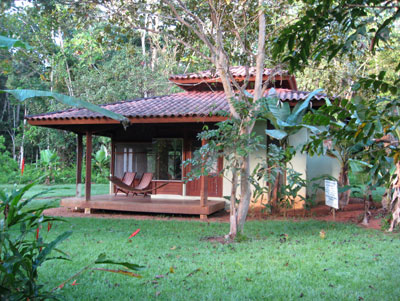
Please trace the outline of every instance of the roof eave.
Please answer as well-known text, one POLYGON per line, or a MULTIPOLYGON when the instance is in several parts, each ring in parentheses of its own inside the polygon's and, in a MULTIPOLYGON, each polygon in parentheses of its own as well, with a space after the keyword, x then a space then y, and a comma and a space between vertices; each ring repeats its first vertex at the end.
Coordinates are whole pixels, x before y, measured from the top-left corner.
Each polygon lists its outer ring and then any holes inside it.
MULTIPOLYGON (((173 116, 169 117, 130 117, 129 119, 131 124, 138 124, 161 123, 195 123, 218 122, 223 121, 229 118, 228 117, 222 116, 173 116)), ((104 117, 98 117, 96 118, 90 118, 72 119, 68 118, 50 119, 26 118, 28 123, 35 126, 49 126, 72 125, 93 125, 100 124, 98 125, 111 124, 119 124, 119 121, 104 117)))

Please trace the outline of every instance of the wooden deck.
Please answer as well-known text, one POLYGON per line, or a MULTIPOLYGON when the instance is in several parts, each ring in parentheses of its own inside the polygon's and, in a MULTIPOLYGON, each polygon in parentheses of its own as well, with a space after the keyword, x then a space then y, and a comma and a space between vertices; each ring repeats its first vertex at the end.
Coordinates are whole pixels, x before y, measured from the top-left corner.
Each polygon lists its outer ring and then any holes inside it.
POLYGON ((92 196, 90 201, 85 201, 85 197, 75 197, 65 198, 61 200, 60 205, 69 208, 84 208, 97 209, 112 210, 136 212, 161 213, 178 214, 209 215, 225 208, 225 201, 220 201, 208 200, 206 206, 200 206, 200 200, 186 199, 164 199, 138 196, 132 197, 134 196, 116 195, 95 195, 97 196, 92 196))

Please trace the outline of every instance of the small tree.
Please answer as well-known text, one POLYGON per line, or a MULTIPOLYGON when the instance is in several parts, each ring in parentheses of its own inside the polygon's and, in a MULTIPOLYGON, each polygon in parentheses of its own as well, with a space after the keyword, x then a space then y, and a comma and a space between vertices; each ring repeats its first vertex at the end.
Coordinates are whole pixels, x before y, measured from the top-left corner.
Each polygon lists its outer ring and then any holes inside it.
POLYGON ((398 117, 390 113, 397 105, 384 99, 367 100, 356 97, 351 100, 343 100, 333 105, 329 103, 313 113, 306 116, 305 121, 311 124, 321 125, 321 130, 312 134, 309 141, 302 149, 312 155, 318 155, 327 154, 339 161, 341 165, 339 180, 339 184, 343 191, 340 195, 340 207, 342 208, 348 204, 351 187, 348 175, 350 171, 357 172, 364 171, 367 175, 367 187, 365 201, 372 199, 370 193, 378 186, 384 185, 388 188, 392 158, 395 153, 391 149, 396 146, 392 144, 383 145, 384 142, 388 142, 385 137, 391 132, 391 125, 398 117))
MULTIPOLYGON (((195 152, 193 158, 184 162, 184 166, 191 165, 192 169, 186 180, 192 180, 202 175, 207 175, 211 173, 215 173, 214 166, 214 161, 222 155, 226 163, 218 176, 224 177, 230 181, 232 186, 230 196, 230 232, 227 236, 232 239, 235 238, 238 230, 237 219, 238 221, 238 207, 240 202, 238 196, 238 188, 243 180, 240 173, 244 158, 248 158, 250 154, 264 148, 263 137, 254 132, 242 134, 242 130, 248 123, 252 123, 260 117, 249 109, 249 103, 236 101, 232 102, 239 115, 238 118, 231 117, 225 121, 217 123, 215 128, 211 129, 207 128, 197 136, 201 140, 206 140, 207 144, 202 146, 199 150, 195 152)), ((251 183, 250 174, 244 179, 251 183)), ((263 98, 258 100, 262 103, 265 99, 263 98)), ((221 114, 227 114, 227 112, 221 112, 221 114)))
MULTIPOLYGON (((270 202, 272 209, 279 207, 277 205, 280 198, 280 191, 286 187, 291 192, 283 193, 286 195, 292 193, 294 191, 293 184, 288 186, 283 181, 282 177, 289 171, 290 176, 289 180, 300 179, 299 175, 292 169, 286 167, 289 162, 295 154, 296 150, 292 148, 291 150, 287 151, 288 142, 289 136, 297 133, 300 129, 305 128, 312 129, 314 132, 319 130, 313 126, 303 123, 303 117, 309 108, 312 98, 323 89, 316 90, 308 95, 304 102, 298 102, 295 107, 291 111, 289 103, 280 101, 276 96, 274 88, 269 91, 269 97, 265 104, 267 105, 260 108, 259 115, 270 122, 274 127, 274 129, 267 129, 265 133, 277 141, 279 146, 278 150, 282 152, 281 158, 278 160, 270 162, 270 168, 276 170, 270 175, 273 175, 273 181, 270 202)), ((276 152, 276 148, 272 150, 276 152)), ((294 189, 298 191, 299 189, 294 189)))
POLYGON ((281 206, 285 208, 291 207, 300 189, 305 186, 305 182, 301 180, 300 175, 286 166, 295 153, 294 148, 286 148, 288 136, 297 132, 303 127, 316 128, 302 124, 302 119, 310 104, 311 100, 319 90, 310 93, 304 102, 299 102, 292 111, 289 104, 278 100, 275 89, 271 89, 267 97, 263 97, 256 100, 248 93, 248 102, 232 100, 233 107, 239 114, 238 118, 231 116, 228 120, 218 123, 216 129, 209 129, 199 134, 199 139, 205 139, 208 143, 195 153, 194 158, 186 161, 185 165, 192 164, 192 171, 187 180, 211 173, 215 160, 219 156, 223 156, 226 163, 220 175, 227 177, 232 185, 230 197, 230 232, 228 236, 233 239, 236 235, 239 205, 237 188, 243 180, 240 166, 242 166, 244 157, 248 159, 251 154, 260 149, 266 149, 264 142, 265 138, 253 132, 247 133, 241 133, 242 127, 247 127, 249 123, 253 124, 257 121, 270 122, 278 129, 266 130, 267 134, 277 139, 280 143, 280 147, 276 148, 273 157, 277 160, 270 160, 257 165, 253 171, 244 179, 257 189, 256 197, 266 192, 269 196, 270 205, 274 208, 281 206), (283 183, 280 177, 288 172, 288 183, 283 183), (268 182, 269 186, 259 185, 258 179, 268 182), (254 111, 255 106, 258 110, 254 111))
POLYGON ((100 149, 96 152, 94 157, 95 161, 95 164, 99 170, 100 174, 104 176, 105 174, 105 170, 107 167, 109 163, 110 157, 108 153, 107 148, 103 145, 101 145, 100 149))
MULTIPOLYGON (((374 55, 383 50, 390 51, 398 46, 398 38, 399 32, 396 23, 400 16, 400 10, 397 2, 378 0, 369 1, 347 0, 334 1, 314 0, 304 2, 304 10, 297 20, 284 28, 273 47, 274 58, 287 62, 291 71, 303 70, 306 65, 317 64, 324 60, 328 63, 335 57, 339 58, 344 54, 349 55, 351 60, 362 51, 363 55, 374 55)), ((370 74, 366 77, 360 72, 348 99, 352 98, 352 105, 358 106, 360 98, 354 97, 356 92, 368 109, 377 114, 372 124, 362 115, 349 115, 344 111, 338 114, 351 119, 341 119, 337 116, 330 116, 339 122, 350 125, 350 127, 336 123, 337 135, 342 136, 348 130, 349 135, 344 139, 349 143, 355 140, 359 146, 358 151, 366 156, 366 160, 373 166, 370 170, 371 175, 384 174, 385 169, 380 169, 381 164, 373 164, 389 160, 397 166, 400 152, 396 143, 399 139, 398 125, 399 121, 398 107, 399 101, 399 76, 386 77, 387 70, 383 70, 374 74, 370 74), (390 101, 384 104, 378 95, 388 97, 392 95, 390 101), (381 137, 391 133, 395 139, 391 142, 381 137), (358 144, 359 139, 366 143, 362 145, 358 144), (375 152, 374 156, 368 155, 371 151, 375 152), (388 109, 382 112, 379 107, 388 109), (366 120, 366 122, 356 123, 360 120, 366 120), (356 130, 354 133, 351 127, 356 130)), ((396 168, 391 183, 393 221, 400 219, 399 190, 400 168, 396 168)), ((400 70, 400 63, 391 64, 393 75, 400 70)), ((324 138, 316 144, 315 151, 322 152, 324 138)), ((357 113, 357 109, 352 111, 357 113)))
POLYGON ((290 161, 296 153, 296 150, 290 146, 284 147, 273 144, 267 145, 267 160, 260 162, 253 172, 252 182, 256 192, 254 194, 256 199, 262 195, 267 195, 268 202, 266 206, 272 212, 277 212, 283 209, 284 211, 284 215, 286 218, 286 211, 294 206, 296 201, 307 201, 303 196, 299 195, 300 190, 307 186, 307 181, 302 178, 302 174, 294 170, 291 165, 290 161), (260 180, 263 180, 260 186, 260 180))
POLYGON ((41 150, 40 153, 40 163, 45 173, 47 174, 45 183, 48 185, 50 184, 53 178, 53 174, 56 170, 58 162, 59 162, 59 158, 56 151, 53 151, 49 149, 45 149, 47 150, 41 150))

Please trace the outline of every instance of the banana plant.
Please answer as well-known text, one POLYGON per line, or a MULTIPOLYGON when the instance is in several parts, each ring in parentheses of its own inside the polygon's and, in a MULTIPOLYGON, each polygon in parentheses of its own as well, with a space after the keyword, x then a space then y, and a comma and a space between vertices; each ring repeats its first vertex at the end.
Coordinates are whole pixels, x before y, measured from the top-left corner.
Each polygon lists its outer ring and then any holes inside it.
POLYGON ((292 111, 288 102, 283 102, 278 99, 275 89, 270 89, 266 103, 267 119, 271 122, 275 129, 267 129, 266 134, 273 138, 284 142, 286 138, 303 128, 307 128, 315 132, 319 132, 319 128, 302 123, 303 118, 310 105, 311 99, 318 93, 322 91, 322 89, 318 89, 311 92, 303 102, 298 102, 292 111))
POLYGON ((50 184, 53 175, 53 171, 56 167, 59 158, 56 151, 52 151, 52 150, 47 149, 45 150, 41 150, 40 153, 40 162, 44 169, 47 174, 46 183, 46 184, 50 184))
MULTIPOLYGON (((314 132, 319 132, 318 128, 303 123, 303 118, 310 105, 311 99, 323 89, 318 89, 310 93, 303 102, 298 102, 295 107, 291 110, 289 103, 280 101, 276 94, 276 90, 272 88, 269 92, 268 96, 260 107, 261 108, 260 113, 263 118, 271 122, 274 128, 275 129, 267 129, 266 134, 279 142, 279 147, 283 154, 288 154, 287 149, 288 137, 294 134, 304 127, 314 132)), ((278 203, 280 198, 279 193, 282 189, 283 185, 282 180, 283 173, 286 173, 286 168, 282 168, 281 164, 285 166, 294 154, 293 152, 290 156, 283 156, 288 161, 282 162, 277 162, 273 167, 274 171, 273 175, 272 184, 270 205, 273 212, 278 210, 278 203)), ((294 148, 291 152, 296 151, 294 148)))
POLYGON ((107 149, 103 144, 100 149, 96 152, 94 157, 96 166, 98 167, 101 174, 104 175, 104 170, 106 167, 109 161, 110 156, 109 155, 107 149))

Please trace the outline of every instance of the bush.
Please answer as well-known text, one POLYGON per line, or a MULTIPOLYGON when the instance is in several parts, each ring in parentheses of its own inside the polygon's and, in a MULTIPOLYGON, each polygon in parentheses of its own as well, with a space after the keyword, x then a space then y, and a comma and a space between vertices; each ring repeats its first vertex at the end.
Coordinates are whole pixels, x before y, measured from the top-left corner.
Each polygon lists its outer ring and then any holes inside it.
POLYGON ((75 166, 71 167, 68 167, 66 166, 62 168, 57 168, 57 169, 54 173, 54 183, 59 184, 72 184, 76 183, 76 168, 75 166))
POLYGON ((0 136, 0 183, 9 183, 11 179, 15 179, 18 173, 19 168, 18 167, 18 163, 11 158, 10 154, 6 149, 5 144, 4 146, 5 138, 2 136, 0 136))
MULTIPOLYGON (((51 242, 45 242, 41 232, 50 230, 53 222, 62 220, 54 217, 43 216, 43 211, 52 207, 44 204, 34 207, 30 206, 30 202, 35 198, 43 194, 48 191, 44 191, 24 201, 23 196, 35 183, 27 185, 20 189, 15 189, 8 195, 4 190, 0 190, 0 300, 33 300, 56 299, 56 289, 50 290, 46 290, 43 285, 38 283, 38 269, 45 261, 52 260, 69 260, 61 250, 56 249, 57 245, 69 237, 73 233, 70 231, 64 232, 51 242), (49 257, 53 251, 58 251, 61 255, 57 257, 49 257)), ((60 289, 69 281, 77 277, 85 271, 96 270, 122 274, 127 276, 140 278, 141 276, 125 269, 121 270, 98 268, 93 268, 94 265, 101 264, 110 264, 124 267, 131 270, 138 270, 144 267, 132 263, 115 261, 111 259, 107 259, 105 254, 101 253, 95 261, 87 263, 88 265, 61 283, 58 287, 60 289)))
POLYGON ((45 291, 42 285, 38 284, 38 268, 46 261, 50 259, 67 259, 63 257, 49 258, 50 254, 60 242, 71 236, 71 232, 65 232, 49 243, 45 242, 41 234, 42 225, 47 225, 48 232, 51 227, 51 223, 59 219, 52 217, 43 216, 43 211, 49 207, 44 205, 34 208, 29 208, 29 203, 33 198, 43 194, 43 192, 27 200, 23 200, 24 194, 35 184, 30 184, 18 190, 13 190, 9 195, 4 191, 0 190, 0 210, 3 214, 0 223, 0 229, 1 233, 0 238, 0 272, 0 300, 45 299, 54 297, 50 291, 45 291))

